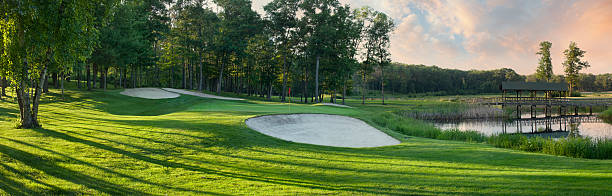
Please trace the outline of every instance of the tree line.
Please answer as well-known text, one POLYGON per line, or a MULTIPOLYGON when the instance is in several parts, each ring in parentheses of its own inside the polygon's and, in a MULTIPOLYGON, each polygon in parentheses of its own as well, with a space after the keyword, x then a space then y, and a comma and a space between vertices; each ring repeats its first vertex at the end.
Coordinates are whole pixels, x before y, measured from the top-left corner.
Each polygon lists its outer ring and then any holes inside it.
MULTIPOLYGON (((500 81, 526 80, 534 77, 520 75, 510 69, 482 71, 465 71, 418 65, 406 65, 391 63, 389 50, 390 36, 395 27, 393 20, 385 14, 368 7, 354 9, 335 0, 275 0, 264 6, 265 13, 261 15, 251 9, 251 0, 136 0, 132 1, 104 0, 41 1, 25 0, 6 0, 0 6, 1 17, 0 22, 0 71, 1 99, 7 85, 11 85, 15 91, 21 114, 21 125, 25 128, 40 126, 37 119, 40 97, 51 87, 62 89, 65 80, 76 80, 78 88, 89 89, 152 87, 169 87, 221 93, 228 92, 270 98, 275 94, 284 102, 289 97, 298 97, 304 104, 321 102, 324 94, 331 94, 330 101, 336 102, 336 95, 340 94, 343 102, 348 94, 360 94, 363 103, 371 90, 377 91, 384 102, 385 89, 394 93, 474 94, 498 92, 500 81)), ((536 80, 567 80, 571 86, 585 90, 610 90, 610 76, 579 74, 580 69, 589 67, 589 63, 581 60, 585 53, 572 42, 565 52, 565 76, 555 76, 550 65, 550 44, 541 44, 539 68, 535 76, 536 80)))
POLYGON ((5 78, 15 90, 21 114, 21 126, 27 128, 39 126, 37 115, 41 94, 48 92, 49 84, 62 89, 65 80, 76 80, 78 88, 95 89, 106 89, 109 84, 116 88, 132 88, 146 86, 167 87, 213 91, 217 93, 230 92, 270 98, 274 94, 279 94, 284 102, 288 96, 299 96, 303 102, 320 102, 325 91, 345 94, 358 71, 364 81, 377 66, 380 70, 390 64, 389 37, 394 28, 393 20, 385 14, 368 7, 353 9, 337 0, 275 0, 264 6, 265 14, 261 15, 251 9, 251 0, 137 0, 133 1, 101 0, 45 1, 22 0, 6 0, 0 6, 2 39, 0 76, 5 78))

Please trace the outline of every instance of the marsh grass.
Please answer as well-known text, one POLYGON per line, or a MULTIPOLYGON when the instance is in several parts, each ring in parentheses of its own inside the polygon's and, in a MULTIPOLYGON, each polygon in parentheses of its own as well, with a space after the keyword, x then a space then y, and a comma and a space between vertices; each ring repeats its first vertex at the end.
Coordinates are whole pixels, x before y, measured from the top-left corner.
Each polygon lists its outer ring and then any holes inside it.
POLYGON ((610 109, 609 109, 605 111, 600 114, 600 118, 601 118, 607 123, 611 123, 612 125, 612 108, 610 109))
POLYGON ((602 159, 612 159, 612 141, 605 139, 598 139, 575 137, 569 137, 556 139, 550 138, 535 137, 531 138, 517 134, 501 134, 488 137, 488 143, 496 147, 507 148, 532 152, 536 152, 548 154, 579 158, 602 159))
POLYGON ((427 107, 412 109, 401 109, 396 111, 397 114, 407 118, 413 118, 423 120, 439 120, 443 121, 448 120, 479 119, 486 118, 501 118, 505 115, 501 109, 492 107, 477 105, 460 103, 454 102, 443 102, 435 107, 427 107))
POLYGON ((452 130, 441 130, 430 124, 419 120, 400 117, 394 114, 388 113, 383 114, 373 118, 373 122, 381 126, 383 126, 400 133, 407 135, 421 137, 444 140, 450 140, 472 142, 483 142, 486 140, 486 136, 484 134, 474 131, 463 131, 454 129, 452 130))
POLYGON ((390 113, 384 113, 373 118, 373 122, 377 124, 406 135, 444 140, 465 141, 465 142, 486 143, 499 148, 504 148, 555 155, 579 158, 600 159, 612 159, 612 140, 606 139, 599 139, 576 137, 570 137, 557 139, 553 138, 533 137, 529 137, 518 134, 502 134, 487 136, 482 133, 474 131, 463 131, 455 129, 446 130, 442 130, 428 123, 418 120, 406 118, 390 113))

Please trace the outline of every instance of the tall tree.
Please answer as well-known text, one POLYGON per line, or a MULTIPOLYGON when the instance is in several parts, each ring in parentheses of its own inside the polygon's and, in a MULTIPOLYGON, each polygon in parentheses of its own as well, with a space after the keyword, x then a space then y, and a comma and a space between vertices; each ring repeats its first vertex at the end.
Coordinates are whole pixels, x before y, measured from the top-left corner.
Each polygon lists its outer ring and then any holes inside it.
POLYGON ((306 56, 314 60, 315 66, 315 102, 320 102, 320 93, 319 76, 320 68, 327 69, 333 61, 329 58, 334 55, 333 48, 334 35, 336 34, 338 29, 334 28, 332 18, 340 6, 339 0, 305 0, 299 5, 304 14, 300 21, 301 25, 301 34, 305 36, 304 41, 306 46, 304 47, 306 56))
POLYGON ((382 103, 384 106, 384 84, 384 68, 391 63, 390 54, 388 49, 390 44, 390 36, 395 27, 394 21, 385 14, 381 12, 373 12, 371 20, 371 24, 367 30, 367 42, 366 47, 367 53, 373 57, 370 58, 374 58, 380 69, 381 73, 381 89, 382 103))
MULTIPOLYGON (((226 68, 226 64, 237 62, 239 62, 238 59, 243 57, 249 38, 253 36, 257 31, 259 16, 256 12, 251 9, 251 0, 215 0, 216 4, 223 9, 220 14, 221 22, 218 37, 216 41, 215 47, 219 50, 221 65, 219 68, 219 78, 217 88, 217 93, 220 93, 223 85, 223 73, 226 68)), ((230 64, 230 66, 234 66, 234 64, 230 64)))
POLYGON ((274 35, 273 39, 277 45, 282 56, 283 62, 283 68, 282 73, 283 81, 281 102, 285 102, 287 94, 286 88, 287 88, 288 73, 287 58, 292 47, 291 43, 295 43, 290 40, 292 35, 295 33, 297 25, 297 13, 299 6, 299 0, 275 0, 263 7, 267 14, 267 18, 270 22, 270 28, 274 35))
POLYGON ((362 96, 362 104, 365 104, 365 98, 367 90, 366 82, 368 77, 373 71, 373 61, 372 52, 373 52, 372 48, 369 44, 367 37, 367 31, 370 27, 371 23, 370 17, 374 11, 371 7, 366 6, 361 8, 354 11, 354 14, 356 18, 357 25, 362 27, 359 32, 358 45, 364 45, 361 47, 365 48, 365 54, 362 54, 363 61, 359 65, 358 69, 359 77, 361 77, 361 87, 360 91, 362 96))
POLYGON ((564 51, 565 60, 562 65, 565 67, 565 76, 570 88, 570 97, 572 94, 572 92, 578 82, 579 78, 579 72, 583 69, 590 67, 590 64, 586 61, 584 61, 580 58, 583 58, 586 51, 581 50, 576 44, 576 43, 572 41, 569 46, 569 48, 564 51))
POLYGON ((536 54, 540 56, 539 63, 539 65, 536 71, 536 75, 537 79, 547 81, 545 82, 550 82, 550 81, 554 75, 553 73, 550 53, 550 49, 552 45, 552 43, 548 41, 542 41, 544 42, 540 42, 540 48, 538 52, 536 54))
POLYGON ((0 6, 0 14, 4 17, 0 22, 0 30, 4 39, 4 52, 1 56, 3 62, 8 62, 6 68, 8 76, 15 86, 20 113, 20 127, 25 128, 39 127, 38 110, 42 89, 48 70, 51 66, 60 66, 71 65, 78 59, 82 60, 91 54, 94 45, 97 40, 97 31, 94 27, 94 18, 106 16, 94 16, 96 5, 111 5, 113 1, 105 1, 79 0, 58 2, 54 1, 39 1, 5 0, 0 6))

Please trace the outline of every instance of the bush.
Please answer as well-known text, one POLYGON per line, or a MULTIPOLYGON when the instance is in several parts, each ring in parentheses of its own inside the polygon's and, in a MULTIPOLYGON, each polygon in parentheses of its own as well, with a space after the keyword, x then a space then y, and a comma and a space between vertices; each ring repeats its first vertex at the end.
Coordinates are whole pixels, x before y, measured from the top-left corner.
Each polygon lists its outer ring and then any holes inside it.
POLYGON ((608 123, 612 123, 612 109, 609 109, 605 111, 600 114, 600 116, 604 121, 608 123))

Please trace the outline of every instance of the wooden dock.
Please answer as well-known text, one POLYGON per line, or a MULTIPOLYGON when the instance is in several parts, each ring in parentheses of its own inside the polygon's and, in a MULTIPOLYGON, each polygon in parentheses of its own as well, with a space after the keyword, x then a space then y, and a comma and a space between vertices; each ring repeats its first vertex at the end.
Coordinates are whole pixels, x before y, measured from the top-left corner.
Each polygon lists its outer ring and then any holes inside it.
POLYGON ((525 105, 548 106, 576 106, 580 107, 599 106, 608 106, 612 105, 612 98, 556 98, 534 97, 495 97, 491 98, 477 98, 470 101, 474 104, 493 105, 503 105, 507 106, 514 105, 525 105))
POLYGON ((489 105, 499 105, 504 109, 509 107, 516 108, 516 118, 521 119, 521 111, 523 106, 530 107, 531 118, 536 118, 537 114, 536 108, 543 107, 546 117, 552 117, 553 109, 555 106, 559 116, 573 115, 578 116, 579 114, 579 108, 584 108, 588 111, 589 115, 593 115, 593 107, 601 107, 605 109, 610 106, 612 106, 612 98, 557 98, 535 97, 495 97, 491 98, 477 98, 465 101, 472 104, 489 105), (573 108, 573 114, 572 113, 573 108))

